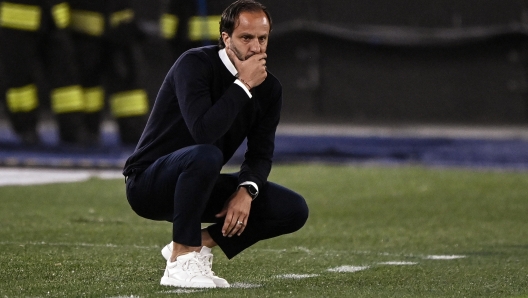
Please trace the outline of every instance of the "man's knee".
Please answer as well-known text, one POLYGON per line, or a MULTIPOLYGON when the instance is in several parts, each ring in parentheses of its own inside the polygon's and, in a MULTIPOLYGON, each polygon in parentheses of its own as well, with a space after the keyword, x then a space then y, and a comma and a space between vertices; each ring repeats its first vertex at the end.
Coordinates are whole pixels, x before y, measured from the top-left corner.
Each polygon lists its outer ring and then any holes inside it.
POLYGON ((295 201, 294 207, 290 214, 290 227, 291 231, 289 232, 294 232, 302 228, 305 224, 308 218, 309 214, 309 210, 307 204, 305 200, 301 195, 297 195, 297 197, 295 201))
POLYGON ((197 145, 192 147, 191 152, 191 159, 189 165, 189 169, 193 170, 197 170, 199 172, 204 172, 219 173, 223 165, 223 155, 219 148, 213 145, 197 145))

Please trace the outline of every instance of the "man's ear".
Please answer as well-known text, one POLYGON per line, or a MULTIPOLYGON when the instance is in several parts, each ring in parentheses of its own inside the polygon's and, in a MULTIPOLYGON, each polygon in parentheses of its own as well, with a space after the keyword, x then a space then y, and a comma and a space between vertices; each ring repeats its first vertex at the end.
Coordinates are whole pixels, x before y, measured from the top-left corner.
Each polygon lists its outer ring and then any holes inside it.
POLYGON ((221 37, 225 45, 227 45, 230 38, 231 37, 227 34, 229 33, 223 32, 222 33, 221 37))

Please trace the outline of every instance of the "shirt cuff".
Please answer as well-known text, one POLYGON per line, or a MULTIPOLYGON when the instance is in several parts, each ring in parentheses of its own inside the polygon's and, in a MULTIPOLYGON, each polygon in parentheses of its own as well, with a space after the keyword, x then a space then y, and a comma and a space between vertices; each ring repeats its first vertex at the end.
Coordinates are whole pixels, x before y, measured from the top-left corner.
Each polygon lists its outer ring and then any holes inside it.
POLYGON ((258 185, 257 187, 256 183, 249 181, 247 181, 240 184, 239 185, 237 189, 237 190, 243 187, 246 188, 247 191, 250 196, 251 196, 252 200, 252 201, 256 199, 259 194, 258 185))
POLYGON ((239 79, 236 79, 234 83, 238 85, 243 88, 243 89, 247 94, 250 98, 252 98, 252 94, 251 93, 245 85, 246 84, 242 83, 239 79))
POLYGON ((246 181, 241 183, 240 182, 239 186, 248 185, 252 185, 257 191, 258 192, 259 192, 258 185, 255 183, 251 181, 246 181))

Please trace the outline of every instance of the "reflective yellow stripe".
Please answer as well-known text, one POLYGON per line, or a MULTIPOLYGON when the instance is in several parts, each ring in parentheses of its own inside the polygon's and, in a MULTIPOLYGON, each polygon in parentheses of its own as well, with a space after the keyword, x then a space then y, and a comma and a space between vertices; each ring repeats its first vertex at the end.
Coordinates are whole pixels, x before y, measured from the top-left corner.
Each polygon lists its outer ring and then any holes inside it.
POLYGON ((103 34, 105 25, 104 20, 104 16, 100 13, 90 11, 76 10, 72 10, 71 19, 71 27, 73 30, 94 36, 100 36, 103 34))
POLYGON ((147 93, 143 90, 132 90, 113 94, 110 99, 112 113, 116 118, 123 117, 138 116, 148 114, 148 102, 147 93))
POLYGON ((164 14, 161 16, 160 23, 160 28, 162 37, 166 39, 170 39, 175 37, 178 28, 179 20, 177 16, 172 14, 164 14))
POLYGON ((73 112, 78 112, 84 110, 84 104, 82 88, 79 84, 70 86, 52 89, 51 93, 51 97, 52 111, 56 114, 68 113, 73 112))
POLYGON ((52 13, 54 21, 57 27, 58 28, 62 29, 67 27, 70 23, 71 19, 70 10, 69 4, 67 2, 63 2, 52 7, 52 13))
POLYGON ((6 2, 0 2, 0 27, 3 27, 20 30, 35 31, 39 29, 41 20, 41 11, 40 7, 31 5, 25 5, 17 4, 6 2))
POLYGON ((220 15, 213 15, 215 16, 199 17, 200 16, 191 17, 189 21, 189 38, 191 41, 208 40, 214 40, 218 39, 220 35, 219 30, 219 25, 221 17, 220 15))
POLYGON ((11 88, 7 90, 7 104, 8 108, 12 113, 23 112, 28 112, 33 110, 38 107, 38 101, 37 88, 35 84, 32 84, 17 88, 11 88))
POLYGON ((127 23, 131 22, 134 18, 134 13, 132 9, 125 9, 127 10, 123 10, 113 13, 110 17, 110 26, 112 27, 116 27, 122 23, 127 23))
POLYGON ((101 87, 94 87, 90 88, 84 88, 84 102, 85 112, 90 113, 98 112, 102 110, 104 106, 104 89, 101 87))

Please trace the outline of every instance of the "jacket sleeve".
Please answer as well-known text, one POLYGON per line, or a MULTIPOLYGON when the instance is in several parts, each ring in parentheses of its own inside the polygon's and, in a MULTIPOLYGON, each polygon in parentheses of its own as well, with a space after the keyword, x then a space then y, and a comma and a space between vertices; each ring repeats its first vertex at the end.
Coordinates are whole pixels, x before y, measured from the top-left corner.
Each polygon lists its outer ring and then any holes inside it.
POLYGON ((247 137, 247 147, 239 176, 239 183, 247 181, 251 181, 256 183, 260 189, 266 182, 271 169, 275 145, 274 146, 276 130, 280 119, 280 113, 282 105, 282 88, 278 81, 274 88, 270 99, 272 102, 262 117, 249 133, 247 137))
POLYGON ((173 84, 183 118, 193 138, 197 144, 212 144, 228 131, 237 115, 245 104, 249 102, 250 98, 240 86, 234 84, 235 79, 233 77, 233 83, 220 98, 213 103, 213 99, 211 95, 211 82, 213 82, 213 69, 212 62, 204 55, 193 52, 187 52, 176 62, 174 70, 171 74, 173 84))

